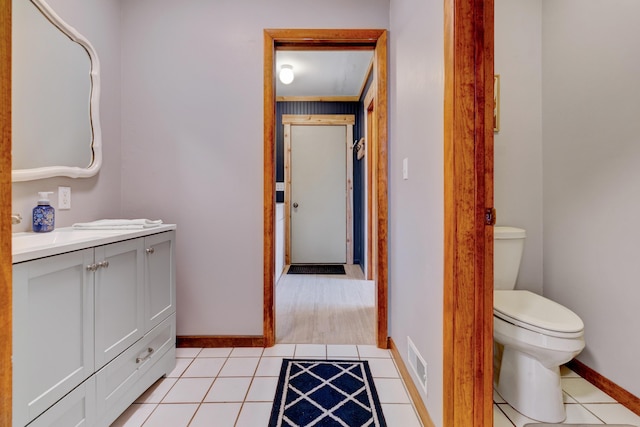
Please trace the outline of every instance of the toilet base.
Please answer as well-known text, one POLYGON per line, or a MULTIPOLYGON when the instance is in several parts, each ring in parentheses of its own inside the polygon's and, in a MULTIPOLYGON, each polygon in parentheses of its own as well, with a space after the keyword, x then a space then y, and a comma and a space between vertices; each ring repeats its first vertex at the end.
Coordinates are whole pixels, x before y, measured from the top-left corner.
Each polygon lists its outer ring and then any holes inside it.
POLYGON ((506 345, 503 354, 497 388, 498 393, 517 411, 528 417, 541 422, 558 423, 565 420, 566 414, 564 406, 559 367, 547 368, 535 359, 506 345))

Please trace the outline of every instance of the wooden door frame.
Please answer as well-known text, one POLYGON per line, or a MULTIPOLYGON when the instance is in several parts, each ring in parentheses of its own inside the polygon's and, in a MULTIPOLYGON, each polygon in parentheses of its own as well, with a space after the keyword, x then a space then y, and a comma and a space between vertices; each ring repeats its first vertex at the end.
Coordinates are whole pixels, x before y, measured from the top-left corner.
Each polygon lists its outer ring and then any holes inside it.
POLYGON ((470 426, 493 426, 493 363, 493 220, 486 225, 485 214, 493 205, 493 103, 494 47, 494 0, 444 0, 445 75, 444 120, 445 249, 443 330, 444 370, 443 418, 445 427, 470 426))
POLYGON ((374 53, 373 70, 376 82, 377 135, 379 139, 378 150, 378 162, 375 172, 378 187, 377 198, 379 209, 376 227, 378 231, 378 274, 375 279, 377 315, 376 324, 376 345, 381 348, 388 348, 388 329, 387 252, 387 190, 388 176, 387 151, 387 30, 338 29, 334 30, 318 29, 265 29, 264 34, 264 221, 264 275, 263 330, 265 347, 275 345, 275 232, 275 108, 276 104, 275 89, 275 52, 277 48, 335 49, 354 48, 372 49, 374 53))
POLYGON ((291 199, 291 126, 317 125, 322 126, 346 126, 345 155, 346 170, 345 183, 346 211, 345 215, 346 225, 346 239, 345 243, 346 257, 346 264, 353 265, 353 142, 353 127, 355 123, 355 115, 318 114, 310 115, 287 114, 282 116, 282 124, 284 128, 284 182, 285 186, 284 197, 284 227, 285 265, 291 264, 291 234, 290 230, 291 218, 291 211, 290 207, 291 199))
POLYGON ((377 150, 377 139, 375 133, 376 120, 375 113, 375 92, 376 82, 372 78, 372 82, 364 98, 364 105, 366 126, 364 127, 366 159, 366 207, 367 205, 366 239, 365 276, 367 280, 373 280, 376 273, 375 269, 376 265, 372 261, 376 255, 376 252, 373 243, 376 239, 375 230, 373 226, 373 221, 377 207, 373 195, 375 189, 372 175, 373 165, 375 161, 377 150))
POLYGON ((0 269, 1 273, 0 282, 0 426, 11 426, 12 410, 12 367, 11 363, 12 347, 12 270, 11 239, 12 233, 10 217, 12 202, 11 171, 11 45, 11 0, 1 0, 0 5, 0 204, 1 208, 0 221, 0 269))

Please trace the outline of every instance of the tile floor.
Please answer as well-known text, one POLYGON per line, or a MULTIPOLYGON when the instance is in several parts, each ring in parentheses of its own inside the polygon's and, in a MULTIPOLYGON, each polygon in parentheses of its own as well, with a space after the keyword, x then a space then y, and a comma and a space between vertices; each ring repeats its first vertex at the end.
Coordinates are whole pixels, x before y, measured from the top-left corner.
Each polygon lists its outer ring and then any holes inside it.
MULTIPOLYGON (((567 418, 563 424, 587 423, 592 424, 628 424, 640 427, 640 417, 588 382, 566 367, 563 367, 561 372, 567 418)), ((521 427, 528 423, 536 422, 520 414, 504 401, 498 393, 494 391, 494 427, 521 427)))
POLYGON ((388 427, 422 427, 389 351, 366 345, 280 344, 270 348, 178 348, 176 368, 165 378, 161 379, 142 395, 113 423, 111 427, 267 427, 282 359, 287 358, 352 359, 368 360, 388 427))

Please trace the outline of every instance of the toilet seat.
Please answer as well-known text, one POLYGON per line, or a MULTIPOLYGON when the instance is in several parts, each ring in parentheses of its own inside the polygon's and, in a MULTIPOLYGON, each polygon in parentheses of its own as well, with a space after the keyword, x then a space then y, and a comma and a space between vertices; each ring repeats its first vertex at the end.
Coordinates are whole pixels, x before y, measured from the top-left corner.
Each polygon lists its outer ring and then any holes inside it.
POLYGON ((583 335, 584 325, 580 317, 567 308, 555 302, 529 291, 519 290, 494 290, 494 315, 505 321, 526 329, 546 335, 563 338, 576 338, 583 335))

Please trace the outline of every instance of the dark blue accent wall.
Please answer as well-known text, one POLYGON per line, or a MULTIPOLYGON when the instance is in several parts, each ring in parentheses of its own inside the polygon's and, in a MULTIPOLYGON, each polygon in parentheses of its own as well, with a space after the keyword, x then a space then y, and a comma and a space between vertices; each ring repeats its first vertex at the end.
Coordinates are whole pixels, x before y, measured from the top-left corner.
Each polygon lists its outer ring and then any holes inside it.
MULTIPOLYGON (((350 102, 284 101, 276 103, 276 182, 284 182, 284 128, 282 124, 282 115, 288 114, 309 115, 332 114, 355 115, 355 124, 353 130, 353 142, 359 140, 364 134, 362 127, 364 120, 364 114, 362 102, 350 102)), ((354 235, 354 263, 364 265, 364 224, 366 209, 364 192, 365 186, 365 176, 364 159, 357 160, 354 153, 353 173, 354 199, 353 225, 354 235)), ((276 191, 276 203, 284 202, 284 192, 276 191)))

